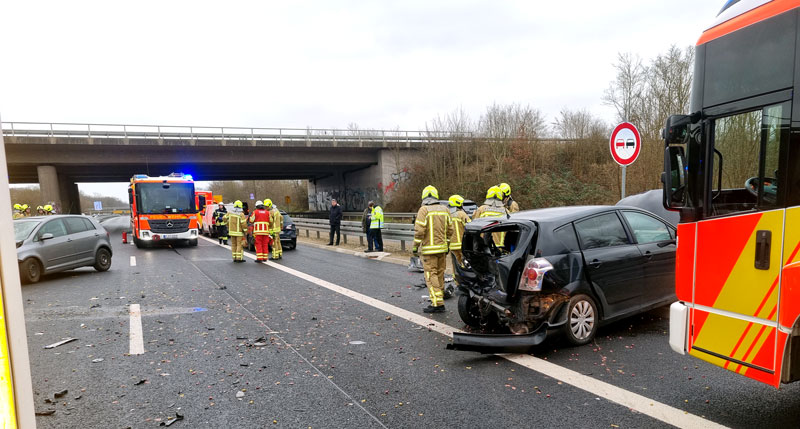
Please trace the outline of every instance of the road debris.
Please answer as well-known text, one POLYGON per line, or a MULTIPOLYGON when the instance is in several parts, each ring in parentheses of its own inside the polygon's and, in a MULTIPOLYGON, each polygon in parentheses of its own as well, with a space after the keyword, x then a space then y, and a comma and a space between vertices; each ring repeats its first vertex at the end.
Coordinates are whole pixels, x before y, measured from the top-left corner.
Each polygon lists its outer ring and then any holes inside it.
POLYGON ((93 358, 92 363, 97 363, 102 362, 105 360, 102 358, 96 358, 98 359, 94 359, 93 358))
POLYGON ((360 345, 367 344, 363 341, 358 341, 359 340, 355 341, 350 341, 349 344, 352 345, 360 345))
POLYGON ((54 398, 57 398, 65 396, 68 392, 68 390, 66 389, 54 393, 54 398))
POLYGON ((36 416, 47 416, 52 415, 54 414, 56 410, 52 409, 49 410, 39 411, 34 412, 36 416))
POLYGON ((148 380, 146 379, 141 379, 141 380, 133 384, 136 385, 141 385, 147 383, 148 380))
POLYGON ((184 416, 180 414, 176 413, 175 417, 168 417, 168 421, 160 423, 160 426, 169 426, 176 422, 184 419, 184 416))
POLYGON ((77 338, 67 338, 63 340, 43 347, 45 348, 43 349, 50 349, 55 348, 73 341, 77 341, 77 338))
POLYGON ((256 347, 263 347, 268 345, 269 344, 266 339, 265 337, 260 337, 253 342, 252 345, 256 347))
POLYGON ((236 398, 239 400, 242 400, 245 395, 246 394, 242 391, 238 391, 236 394, 236 398))

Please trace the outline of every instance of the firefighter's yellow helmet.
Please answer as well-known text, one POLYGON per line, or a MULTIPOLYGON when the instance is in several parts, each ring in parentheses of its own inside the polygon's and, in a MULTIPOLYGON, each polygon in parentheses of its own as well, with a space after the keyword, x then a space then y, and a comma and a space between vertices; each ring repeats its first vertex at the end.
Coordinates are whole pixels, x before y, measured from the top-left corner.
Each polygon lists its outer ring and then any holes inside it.
POLYGON ((22 210, 22 205, 18 203, 15 203, 17 204, 13 204, 15 205, 13 206, 15 210, 22 210))
POLYGON ((502 192, 505 197, 506 197, 510 196, 511 192, 511 188, 509 184, 505 183, 500 183, 502 184, 498 185, 499 188, 502 192))
POLYGON ((233 205, 234 205, 235 208, 243 208, 243 204, 242 201, 238 200, 236 200, 233 205))
POLYGON ((462 196, 458 195, 453 195, 449 197, 449 205, 453 207, 462 207, 463 205, 464 199, 462 196))
POLYGON ((273 203, 272 203, 271 199, 268 198, 263 201, 264 205, 269 208, 272 207, 273 203))
POLYGON ((487 190, 486 199, 496 198, 498 199, 502 199, 503 193, 501 189, 497 186, 492 186, 494 187, 491 187, 487 190))
POLYGON ((23 211, 28 209, 30 207, 26 204, 22 204, 22 209, 23 211))
POLYGON ((39 205, 40 206, 37 206, 36 210, 38 211, 36 212, 43 210, 43 206, 39 205))
POLYGON ((47 212, 52 212, 53 210, 53 209, 52 205, 48 205, 50 204, 46 205, 42 208, 47 212))
POLYGON ((423 189, 421 198, 424 199, 430 197, 437 199, 439 198, 438 194, 438 190, 433 186, 432 185, 428 185, 423 189))

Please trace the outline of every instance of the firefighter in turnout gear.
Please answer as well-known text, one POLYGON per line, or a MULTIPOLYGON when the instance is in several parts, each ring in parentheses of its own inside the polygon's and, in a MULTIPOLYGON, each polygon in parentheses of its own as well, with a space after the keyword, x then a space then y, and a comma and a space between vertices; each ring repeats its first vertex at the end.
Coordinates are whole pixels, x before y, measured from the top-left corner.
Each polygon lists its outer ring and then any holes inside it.
POLYGON ((505 206, 509 213, 515 213, 520 211, 519 205, 511 196, 511 188, 509 184, 505 183, 501 183, 498 187, 503 193, 503 201, 505 206))
POLYGON ((14 208, 13 219, 19 219, 24 217, 24 210, 22 205, 17 203, 18 204, 14 204, 14 208))
POLYGON ((426 313, 437 313, 445 311, 444 302, 444 272, 446 268, 446 255, 448 251, 448 239, 451 235, 451 222, 449 209, 439 203, 437 189, 432 186, 428 186, 422 190, 422 205, 416 216, 413 252, 422 255, 424 274, 429 293, 431 304, 422 311, 426 313))
POLYGON ((243 255, 243 247, 245 232, 247 228, 247 221, 242 209, 243 205, 241 201, 238 200, 234 202, 234 207, 231 212, 224 212, 222 215, 223 221, 227 228, 227 233, 230 237, 233 262, 239 263, 244 262, 243 255))
POLYGON ((257 258, 255 262, 260 263, 267 261, 269 252, 270 231, 270 213, 265 207, 262 201, 257 201, 256 209, 250 216, 249 221, 254 225, 253 233, 255 241, 256 253, 257 258))
MULTIPOLYGON (((224 216, 228 213, 223 203, 219 203, 218 207, 213 214, 214 224, 216 228, 219 244, 228 244, 229 229, 227 223, 227 218, 224 216)), ((239 202, 241 206, 241 201, 239 201, 239 202)))
POLYGON ((271 218, 270 220, 272 240, 272 259, 277 260, 282 258, 282 247, 280 241, 280 233, 283 227, 283 217, 276 205, 275 207, 270 199, 265 199, 264 204, 270 212, 271 218))
MULTIPOLYGON (((474 221, 479 218, 492 217, 499 217, 508 215, 508 212, 503 203, 503 191, 497 186, 493 186, 487 190, 486 200, 483 205, 478 208, 473 214, 472 219, 474 221)), ((497 247, 504 247, 505 232, 492 233, 493 241, 497 247)))
POLYGON ((471 221, 469 217, 463 209, 464 198, 459 195, 452 195, 449 199, 449 207, 451 223, 451 232, 449 236, 449 249, 455 257, 459 265, 463 265, 462 245, 462 241, 465 225, 471 221))

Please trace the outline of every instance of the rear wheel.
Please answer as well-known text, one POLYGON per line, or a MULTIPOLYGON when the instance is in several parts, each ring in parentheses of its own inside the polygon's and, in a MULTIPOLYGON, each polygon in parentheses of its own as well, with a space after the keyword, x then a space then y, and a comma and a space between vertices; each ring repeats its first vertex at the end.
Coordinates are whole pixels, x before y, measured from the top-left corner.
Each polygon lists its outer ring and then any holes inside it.
POLYGON ((111 254, 108 249, 101 248, 96 252, 95 263, 93 266, 97 271, 102 272, 106 271, 110 268, 111 264, 111 254))
POLYGON ((564 326, 564 333, 568 342, 574 345, 583 345, 592 341, 596 333, 599 319, 596 305, 594 301, 590 296, 583 294, 578 294, 570 299, 567 310, 567 322, 564 326))
POLYGON ((27 258, 20 266, 20 272, 22 279, 25 283, 35 283, 39 281, 41 277, 42 273, 42 266, 36 259, 32 258, 27 258))
POLYGON ((458 302, 458 313, 463 322, 469 326, 475 328, 479 328, 481 325, 481 317, 480 310, 476 301, 468 295, 459 295, 458 302))

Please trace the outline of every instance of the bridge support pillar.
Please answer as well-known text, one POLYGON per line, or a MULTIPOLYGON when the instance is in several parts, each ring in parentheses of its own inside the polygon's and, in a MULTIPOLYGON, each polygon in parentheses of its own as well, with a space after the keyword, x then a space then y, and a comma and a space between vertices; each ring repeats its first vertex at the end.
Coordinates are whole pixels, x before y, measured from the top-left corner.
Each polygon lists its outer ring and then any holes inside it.
POLYGON ((39 183, 41 197, 43 205, 46 204, 61 204, 61 197, 58 174, 54 166, 43 165, 45 166, 37 166, 37 172, 39 183))
POLYGON ((61 196, 59 213, 64 214, 81 214, 80 200, 80 196, 77 183, 74 182, 71 178, 59 175, 60 194, 61 196))

